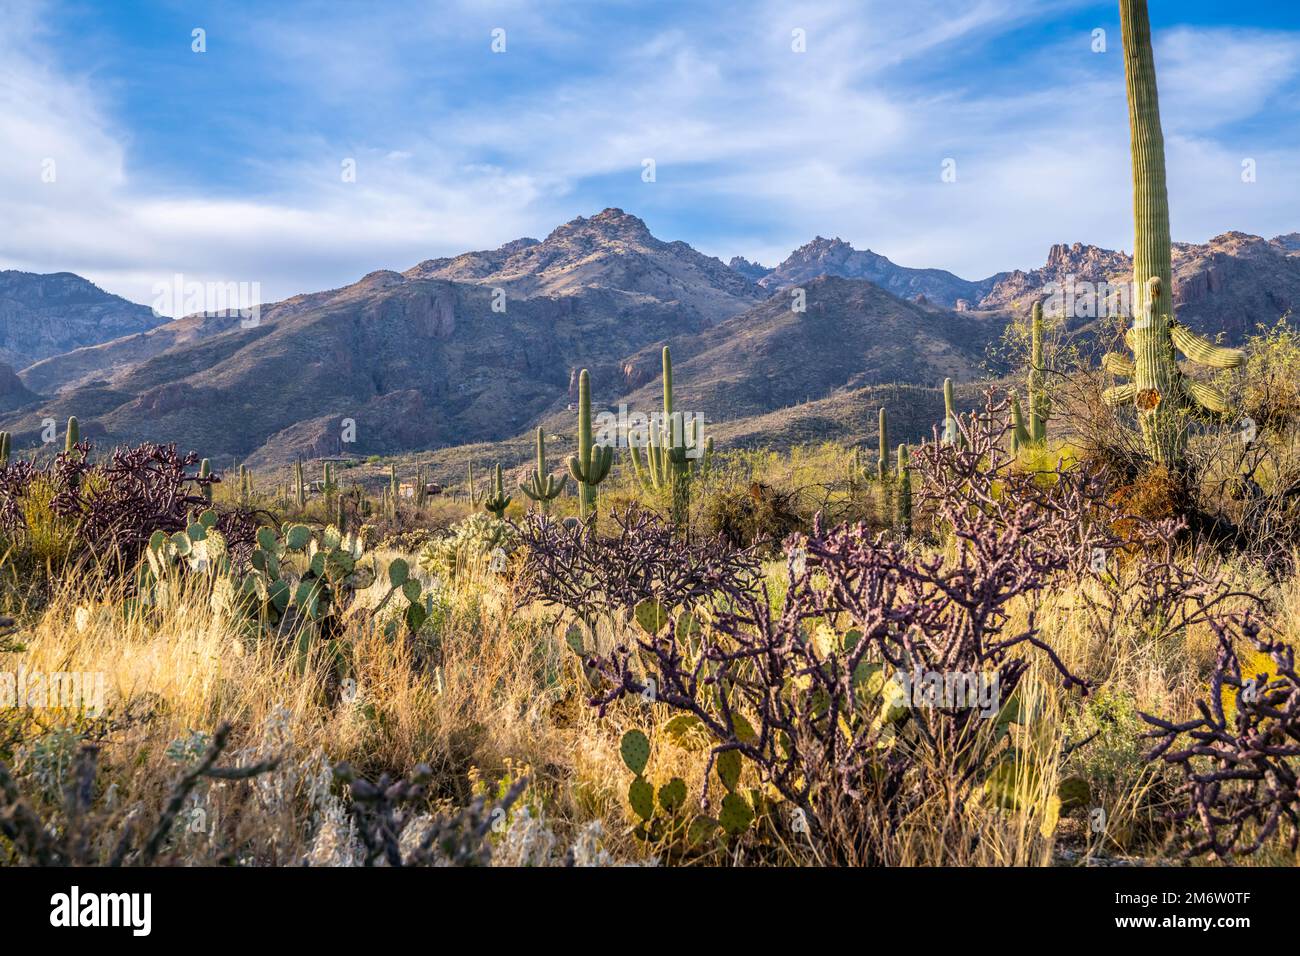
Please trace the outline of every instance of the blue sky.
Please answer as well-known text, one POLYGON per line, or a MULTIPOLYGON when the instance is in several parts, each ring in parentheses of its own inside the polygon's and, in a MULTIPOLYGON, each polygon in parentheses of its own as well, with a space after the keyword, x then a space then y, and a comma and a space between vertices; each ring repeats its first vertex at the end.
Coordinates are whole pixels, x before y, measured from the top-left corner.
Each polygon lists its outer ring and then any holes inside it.
MULTIPOLYGON (((1126 123, 1117 4, 1064 0, 906 0, 808 3, 540 2, 0 2, 0 268, 78 272, 138 302, 176 271, 200 280, 259 283, 263 301, 348 283, 367 272, 545 233, 563 221, 616 205, 643 217, 660 239, 681 239, 724 260, 737 253, 772 265, 815 235, 838 236, 907 265, 945 267, 969 278, 1042 264, 1051 243, 1085 241, 1120 249, 1132 246, 1126 123), (957 182, 941 181, 943 160, 956 160, 957 182), (191 50, 195 28, 206 30, 206 53, 191 50), (641 180, 645 158, 656 160, 655 182, 641 180), (356 182, 343 182, 342 163, 355 159, 356 182), (505 30, 505 53, 490 49, 496 28, 505 30), (1106 52, 1091 50, 1096 29, 1106 30, 1106 52), (805 31, 806 53, 791 49, 795 29, 805 31), (55 181, 41 179, 52 159, 55 181)), ((1175 237, 1197 242, 1233 228, 1268 236, 1300 229, 1300 12, 1293 2, 1218 3, 1152 0, 1175 237), (1256 182, 1241 182, 1245 159, 1255 160, 1256 182)))

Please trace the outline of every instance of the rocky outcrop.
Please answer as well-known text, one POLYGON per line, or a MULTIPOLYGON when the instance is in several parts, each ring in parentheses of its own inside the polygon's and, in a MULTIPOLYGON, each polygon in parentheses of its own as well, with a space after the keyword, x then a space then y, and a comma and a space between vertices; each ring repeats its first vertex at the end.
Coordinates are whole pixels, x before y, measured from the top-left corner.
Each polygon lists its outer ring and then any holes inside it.
POLYGON ((0 271, 0 361, 19 370, 46 358, 154 328, 169 321, 168 317, 155 315, 151 309, 105 292, 87 280, 71 273, 59 273, 43 275, 14 271, 0 271))
MULTIPOLYGON (((1269 240, 1239 232, 1229 232, 1201 244, 1173 243, 1173 299, 1179 320, 1200 332, 1216 336, 1222 332, 1230 343, 1239 343, 1261 324, 1271 324, 1300 306, 1300 260, 1288 235, 1269 240)), ((1131 301, 1132 261, 1128 254, 1081 243, 1052 245, 1044 268, 1009 273, 998 282, 979 304, 982 309, 1026 309, 1037 296, 1051 297, 1057 290, 1068 286, 1074 294, 1073 318, 1093 318, 1100 313, 1091 289, 1105 284, 1115 296, 1121 288, 1127 297, 1116 314, 1127 315, 1131 301)))
POLYGON ((915 269, 899 266, 888 259, 869 250, 857 250, 840 238, 828 239, 819 236, 792 253, 784 262, 759 280, 759 285, 770 291, 800 285, 820 276, 864 279, 900 297, 910 299, 922 294, 930 302, 953 309, 959 300, 978 301, 985 296, 999 276, 975 282, 967 281, 941 269, 915 269))

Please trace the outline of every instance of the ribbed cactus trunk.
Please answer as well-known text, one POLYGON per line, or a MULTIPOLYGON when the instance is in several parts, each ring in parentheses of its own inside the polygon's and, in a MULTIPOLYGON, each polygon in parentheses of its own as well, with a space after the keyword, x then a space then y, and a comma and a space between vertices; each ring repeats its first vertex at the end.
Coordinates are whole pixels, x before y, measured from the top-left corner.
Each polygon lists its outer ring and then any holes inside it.
POLYGON ((1135 400, 1147 453, 1157 462, 1174 467, 1182 463, 1185 445, 1185 434, 1170 325, 1173 317, 1170 232, 1164 149, 1147 4, 1146 0, 1119 0, 1131 139, 1135 223, 1133 335, 1135 400))
POLYGON ((878 475, 883 482, 889 479, 889 447, 886 408, 880 407, 878 415, 878 475))
POLYGON ((897 449, 897 482, 898 522, 901 533, 906 536, 910 536, 912 521, 912 500, 910 468, 906 445, 900 444, 897 449))
POLYGON ((1043 311, 1041 302, 1035 302, 1032 309, 1031 320, 1031 347, 1029 379, 1028 383, 1030 407, 1029 438, 1032 443, 1045 443, 1047 429, 1048 407, 1045 384, 1043 337, 1043 311))
POLYGON ((580 516, 583 521, 596 515, 597 486, 607 477, 612 463, 613 446, 595 446, 592 428, 590 380, 588 371, 584 368, 579 375, 579 394, 578 453, 568 459, 569 472, 578 485, 580 516))

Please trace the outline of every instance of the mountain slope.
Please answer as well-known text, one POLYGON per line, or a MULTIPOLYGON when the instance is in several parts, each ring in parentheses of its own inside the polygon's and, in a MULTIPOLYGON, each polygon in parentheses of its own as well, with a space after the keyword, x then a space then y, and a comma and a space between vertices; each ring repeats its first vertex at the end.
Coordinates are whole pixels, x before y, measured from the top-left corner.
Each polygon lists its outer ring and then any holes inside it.
POLYGON ((152 310, 103 291, 87 280, 71 273, 37 274, 9 270, 0 272, 0 361, 18 370, 48 357, 131 334, 143 332, 168 322, 168 317, 154 315, 152 310))

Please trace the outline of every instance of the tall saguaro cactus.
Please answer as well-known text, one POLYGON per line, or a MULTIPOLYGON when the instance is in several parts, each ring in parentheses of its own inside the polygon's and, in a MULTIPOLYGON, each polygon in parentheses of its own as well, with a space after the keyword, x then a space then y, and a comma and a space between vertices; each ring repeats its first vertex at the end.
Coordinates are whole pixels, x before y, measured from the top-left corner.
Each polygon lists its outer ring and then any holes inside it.
POLYGON ((1232 368, 1244 362, 1244 352, 1217 348, 1175 324, 1172 303, 1172 263, 1163 138, 1146 0, 1120 0, 1134 190, 1134 325, 1126 335, 1133 352, 1133 361, 1117 355, 1107 356, 1105 366, 1111 373, 1132 376, 1131 383, 1108 389, 1103 398, 1111 406, 1133 401, 1148 455, 1158 463, 1179 469, 1183 462, 1186 443, 1186 416, 1198 405, 1210 412, 1225 412, 1227 403, 1213 388, 1186 380, 1176 364, 1175 345, 1187 358, 1218 368, 1232 368))
POLYGON ((878 459, 877 463, 879 479, 883 482, 889 479, 889 449, 887 423, 887 413, 885 407, 880 407, 878 414, 879 421, 878 430, 878 459))
POLYGON ((705 440, 696 431, 696 420, 692 419, 688 427, 683 421, 683 416, 674 409, 672 367, 669 346, 662 348, 663 400, 662 418, 657 428, 652 422, 649 428, 649 441, 644 461, 640 449, 630 444, 629 452, 633 470, 643 488, 650 491, 671 493, 673 521, 680 527, 685 526, 689 510, 689 490, 691 479, 710 470, 713 446, 712 437, 705 440))
POLYGON ((1029 437, 1031 442, 1040 444, 1046 441, 1049 407, 1045 384, 1043 336, 1043 310, 1041 300, 1033 304, 1031 315, 1031 346, 1028 390, 1030 410, 1029 437))
POLYGON ((65 452, 70 454, 75 451, 76 446, 80 440, 79 422, 76 416, 72 416, 68 418, 65 436, 65 452))
POLYGON ((519 488, 528 498, 537 503, 543 513, 549 511, 549 503, 561 494, 568 480, 568 476, 562 473, 548 473, 546 457, 544 429, 539 426, 536 431, 536 468, 518 481, 519 488))
POLYGON ((300 511, 306 507, 306 488, 302 463, 301 458, 298 458, 295 463, 294 472, 295 487, 293 500, 300 511))
POLYGON ((578 486, 579 494, 580 516, 583 521, 595 513, 598 485, 608 476, 612 463, 614 450, 612 446, 596 446, 593 441, 591 407, 590 382, 588 370, 583 369, 579 375, 578 428, 578 452, 567 460, 569 472, 578 486))
POLYGON ((911 477, 907 447, 904 443, 897 446, 897 513, 899 528, 904 535, 910 536, 911 532, 913 504, 911 486, 911 477))

